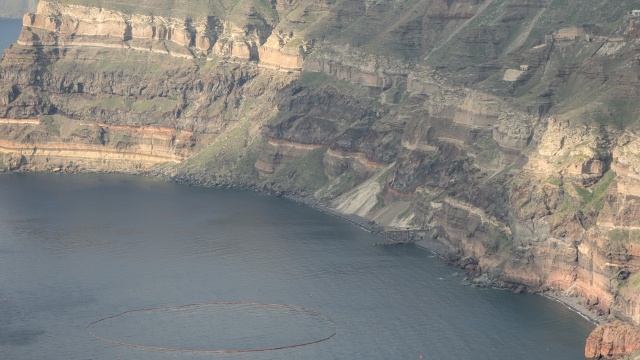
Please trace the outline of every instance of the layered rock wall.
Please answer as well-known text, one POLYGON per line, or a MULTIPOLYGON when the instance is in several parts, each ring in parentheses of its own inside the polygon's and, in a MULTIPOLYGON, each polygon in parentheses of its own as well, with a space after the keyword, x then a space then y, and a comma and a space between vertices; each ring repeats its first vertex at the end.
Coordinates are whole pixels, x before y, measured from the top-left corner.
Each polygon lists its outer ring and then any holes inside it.
POLYGON ((193 58, 198 53, 223 55, 245 60, 258 60, 266 65, 289 70, 301 70, 305 58, 300 50, 284 51, 281 47, 262 44, 261 37, 266 36, 212 16, 182 19, 138 14, 127 14, 112 10, 75 5, 65 5, 55 2, 40 1, 36 13, 26 13, 23 18, 23 30, 18 41, 20 45, 27 46, 86 45, 108 47, 124 47, 142 51, 165 51, 176 56, 193 58), (167 49, 161 45, 165 40, 180 47, 191 48, 192 52, 167 49))
POLYGON ((620 322, 612 323, 597 327, 588 337, 584 356, 588 359, 615 359, 633 353, 640 354, 640 329, 620 322))
POLYGON ((161 163, 178 163, 191 155, 194 143, 191 133, 160 127, 112 126, 107 124, 81 123, 65 120, 47 118, 43 120, 33 119, 0 119, 0 132, 2 136, 0 143, 0 151, 9 164, 9 170, 54 171, 114 171, 139 172, 161 163))
MULTIPOLYGON (((63 5, 42 1, 38 5, 36 13, 27 13, 23 19, 23 26, 29 29, 40 29, 55 33, 60 37, 87 36, 115 38, 122 41, 134 39, 159 40, 168 40, 182 46, 207 45, 207 41, 215 40, 209 34, 217 29, 208 28, 205 21, 201 20, 191 30, 187 28, 188 24, 193 25, 184 20, 160 17, 139 15, 129 15, 105 9, 88 7, 77 5, 63 5), (195 38, 202 38, 196 45, 195 38), (199 34, 196 29, 200 30, 199 34)), ((19 43, 23 45, 33 45, 34 38, 30 42, 24 33, 19 43)), ((34 44, 45 45, 55 45, 55 43, 39 43, 34 44)), ((204 51, 208 51, 210 47, 198 48, 204 51)))

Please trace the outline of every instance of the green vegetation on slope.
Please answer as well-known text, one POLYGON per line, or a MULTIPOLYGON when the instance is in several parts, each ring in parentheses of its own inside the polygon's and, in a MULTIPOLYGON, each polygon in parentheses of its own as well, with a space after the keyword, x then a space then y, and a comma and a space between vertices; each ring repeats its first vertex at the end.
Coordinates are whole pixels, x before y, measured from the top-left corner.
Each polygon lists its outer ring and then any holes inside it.
POLYGON ((312 193, 319 189, 327 183, 328 179, 324 172, 324 168, 323 159, 326 148, 319 148, 312 151, 304 157, 287 164, 275 174, 271 177, 269 181, 277 183, 279 187, 300 190, 308 193, 312 193))
POLYGON ((610 241, 615 242, 632 242, 640 244, 640 231, 636 230, 618 229, 613 229, 606 234, 610 241))
POLYGON ((610 188, 613 181, 616 175, 612 170, 608 170, 598 182, 589 189, 583 188, 575 184, 571 184, 579 197, 579 202, 568 196, 564 197, 562 205, 554 216, 563 216, 571 212, 578 212, 582 214, 582 219, 581 224, 586 230, 595 224, 595 220, 602 209, 604 205, 605 195, 610 188))
POLYGON ((636 293, 640 290, 640 272, 638 272, 627 279, 626 282, 620 289, 621 294, 627 298, 636 293))
POLYGON ((606 105, 602 106, 602 110, 594 116, 597 123, 605 125, 611 124, 620 129, 624 129, 628 126, 637 122, 640 117, 640 109, 638 106, 638 98, 630 98, 628 99, 613 99, 606 102, 606 105))
POLYGON ((490 228, 487 231, 483 236, 482 242, 486 250, 492 253, 506 253, 510 252, 513 246, 511 239, 505 232, 498 228, 490 225, 485 225, 490 228))
POLYGON ((525 46, 528 47, 541 42, 544 35, 549 34, 561 28, 573 26, 593 25, 604 26, 603 32, 608 32, 619 29, 623 26, 623 15, 634 9, 640 9, 640 0, 586 0, 578 1, 552 0, 549 4, 545 13, 545 16, 540 19, 528 37, 525 46))
POLYGON ((257 157, 257 153, 261 147, 262 141, 257 141, 249 142, 250 137, 249 133, 254 125, 248 119, 236 124, 230 129, 223 134, 214 139, 211 143, 200 150, 179 167, 189 172, 198 172, 208 178, 212 177, 214 178, 219 177, 233 179, 240 177, 249 182, 257 180, 258 173, 254 166, 257 157))
POLYGON ((63 4, 80 5, 92 7, 98 7, 122 12, 132 14, 144 14, 183 18, 189 16, 203 16, 217 14, 226 14, 226 10, 230 7, 233 1, 215 0, 191 0, 187 1, 173 0, 154 0, 132 1, 106 0, 58 0, 63 4))
POLYGON ((129 0, 57 0, 63 4, 79 5, 104 8, 130 14, 146 14, 160 16, 180 18, 203 18, 207 16, 215 16, 222 19, 229 17, 236 20, 241 19, 246 22, 250 15, 257 16, 272 20, 274 19, 274 12, 270 4, 265 0, 161 0, 143 0, 139 1, 129 0))

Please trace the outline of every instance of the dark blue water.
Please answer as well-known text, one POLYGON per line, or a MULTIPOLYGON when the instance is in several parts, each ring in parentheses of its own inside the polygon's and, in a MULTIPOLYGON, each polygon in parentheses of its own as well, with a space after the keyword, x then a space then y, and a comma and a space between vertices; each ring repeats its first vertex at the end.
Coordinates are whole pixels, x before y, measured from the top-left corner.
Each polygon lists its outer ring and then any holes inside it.
POLYGON ((91 175, 27 175, 0 175, 0 297, 8 300, 0 302, 0 359, 419 359, 420 355, 425 359, 582 359, 584 342, 593 325, 558 303, 536 296, 462 286, 456 270, 415 246, 372 246, 379 238, 341 220, 288 201, 245 192, 188 187, 125 176, 91 175), (103 339, 121 343, 184 350, 252 350, 310 342, 336 334, 325 341, 302 347, 262 352, 225 354, 165 351, 114 344, 94 338, 86 330, 103 339))
POLYGON ((0 18, 0 58, 5 49, 10 45, 16 42, 20 33, 22 25, 22 19, 4 19, 0 18))

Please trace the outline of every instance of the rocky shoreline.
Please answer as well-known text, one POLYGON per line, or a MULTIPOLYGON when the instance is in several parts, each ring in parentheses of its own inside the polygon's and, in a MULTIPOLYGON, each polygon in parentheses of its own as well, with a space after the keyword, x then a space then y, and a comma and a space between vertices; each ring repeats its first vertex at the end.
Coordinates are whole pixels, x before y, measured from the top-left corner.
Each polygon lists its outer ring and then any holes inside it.
MULTIPOLYGON (((281 189, 274 189, 267 186, 258 186, 254 184, 248 184, 237 181, 215 181, 200 179, 193 177, 180 177, 172 176, 159 172, 128 172, 129 175, 143 176, 154 179, 183 185, 225 189, 231 189, 251 191, 268 196, 282 197, 288 200, 349 222, 372 234, 384 235, 386 231, 380 226, 359 216, 351 214, 345 214, 333 209, 317 200, 308 196, 293 194, 281 189)), ((485 276, 476 276, 468 273, 463 282, 472 286, 489 287, 499 290, 509 290, 516 293, 527 292, 535 293, 561 303, 587 320, 597 325, 607 324, 615 319, 594 313, 593 305, 591 309, 587 303, 588 299, 578 296, 573 296, 552 291, 536 292, 517 284, 511 284, 493 280, 485 276)), ((428 238, 411 242, 416 246, 432 253, 450 265, 464 269, 463 263, 454 256, 455 252, 446 245, 438 240, 428 238)), ((81 173, 77 171, 67 171, 63 169, 56 171, 42 171, 54 174, 68 173, 81 173)), ((24 169, 16 171, 0 172, 0 174, 22 173, 33 172, 24 169)), ((379 242, 371 245, 391 245, 401 244, 400 242, 379 242)), ((122 172, 105 171, 104 174, 122 172)))
MULTIPOLYGON (((614 319, 606 316, 597 314, 593 308, 585 304, 589 300, 579 296, 573 296, 561 293, 550 291, 544 292, 533 292, 551 300, 559 302, 569 309, 577 313, 586 320, 596 325, 612 322, 614 319)), ((365 230, 374 234, 384 234, 385 230, 381 227, 355 215, 344 214, 330 208, 316 200, 308 197, 303 197, 285 194, 277 194, 297 203, 307 206, 319 211, 336 217, 349 222, 365 230)), ((413 242, 414 245, 430 252, 437 256, 450 265, 462 268, 461 263, 451 260, 451 250, 444 244, 434 239, 423 239, 413 242)), ((497 283, 489 279, 481 278, 472 278, 468 277, 464 280, 475 286, 491 287, 500 290, 510 290, 517 293, 524 292, 530 292, 529 289, 517 287, 518 284, 509 284, 497 283)))
POLYGON ((603 315, 599 315, 587 306, 585 304, 587 299, 577 296, 569 296, 561 293, 549 292, 543 292, 545 293, 540 293, 540 295, 552 300, 559 302, 571 310, 577 313, 587 320, 597 325, 600 325, 612 322, 614 320, 603 315))
MULTIPOLYGON (((215 188, 222 188, 252 191, 268 196, 283 197, 289 200, 351 223, 373 234, 383 235, 386 230, 382 227, 356 215, 342 213, 331 208, 317 200, 307 196, 294 195, 282 190, 275 190, 268 187, 225 181, 220 182, 214 181, 203 181, 202 179, 175 177, 169 177, 164 174, 156 172, 141 172, 128 174, 142 176, 189 186, 195 186, 215 188)), ((598 325, 610 322, 612 319, 599 315, 585 305, 586 298, 548 291, 536 293, 547 298, 561 303, 587 320, 598 325)), ((433 253, 452 266, 463 268, 463 264, 451 257, 452 250, 442 243, 434 239, 423 239, 413 242, 415 246, 433 253)), ((495 282, 485 277, 476 277, 468 276, 464 279, 470 284, 477 286, 490 287, 501 290, 510 290, 516 292, 525 292, 529 289, 519 287, 515 284, 508 284, 500 282, 495 282)), ((79 173, 76 171, 52 171, 49 173, 79 173)), ((375 243, 372 245, 393 245, 397 243, 375 243)), ((107 174, 116 172, 103 172, 107 174)))
MULTIPOLYGON (((579 296, 571 296, 566 294, 550 291, 535 293, 551 300, 559 302, 569 309, 577 313, 586 320, 596 325, 600 325, 611 322, 615 320, 606 316, 597 314, 594 309, 585 304, 589 300, 579 296)), ((303 197, 285 194, 277 194, 287 199, 349 222, 365 230, 374 234, 382 234, 386 231, 381 227, 355 215, 344 214, 330 208, 316 200, 308 197, 303 197)), ((451 265, 461 268, 462 263, 451 261, 451 250, 444 244, 434 239, 423 239, 412 243, 416 246, 432 253, 451 265)), ((510 290, 517 293, 522 292, 528 292, 528 289, 521 289, 515 284, 506 284, 496 283, 488 279, 474 279, 467 277, 464 281, 474 286, 492 287, 498 290, 510 290), (515 289, 512 285, 516 285, 515 289)))
MULTIPOLYGON (((607 323, 613 320, 603 315, 598 315, 584 303, 589 300, 582 297, 568 295, 551 291, 545 292, 534 292, 540 295, 547 298, 561 303, 568 308, 577 313, 587 320, 597 325, 607 323)), ((383 228, 355 215, 344 214, 330 208, 311 198, 284 194, 282 196, 290 200, 310 207, 321 212, 340 218, 374 234, 382 234, 386 231, 383 228)), ((450 255, 451 251, 446 245, 434 239, 423 239, 412 243, 416 246, 428 251, 439 257, 446 262, 453 266, 461 267, 460 263, 451 261, 450 255)), ((522 292, 511 286, 516 284, 501 284, 507 286, 495 286, 500 284, 487 279, 479 279, 475 282, 472 278, 467 278, 470 284, 477 286, 486 286, 501 290, 511 290, 515 292, 522 292)))

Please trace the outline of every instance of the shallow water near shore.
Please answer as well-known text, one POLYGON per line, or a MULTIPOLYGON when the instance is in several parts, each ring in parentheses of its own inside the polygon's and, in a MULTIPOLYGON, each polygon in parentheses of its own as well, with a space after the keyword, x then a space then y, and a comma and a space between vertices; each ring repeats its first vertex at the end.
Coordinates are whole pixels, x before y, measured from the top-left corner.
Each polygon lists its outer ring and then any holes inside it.
POLYGON ((537 296, 463 286, 456 270, 417 246, 372 246, 382 239, 340 219, 281 198, 274 198, 243 191, 197 188, 120 175, 4 174, 0 178, 0 298, 8 300, 0 302, 0 354, 7 359, 203 359, 218 358, 251 359, 417 359, 503 359, 582 359, 585 339, 594 326, 560 303, 537 296), (246 353, 218 353, 159 351, 144 346, 186 350, 252 350, 315 342, 328 336, 328 340, 301 347, 246 353), (100 338, 141 346, 126 346, 96 339, 84 328, 104 318, 89 329, 100 338), (156 313, 139 309, 160 308, 156 313))

